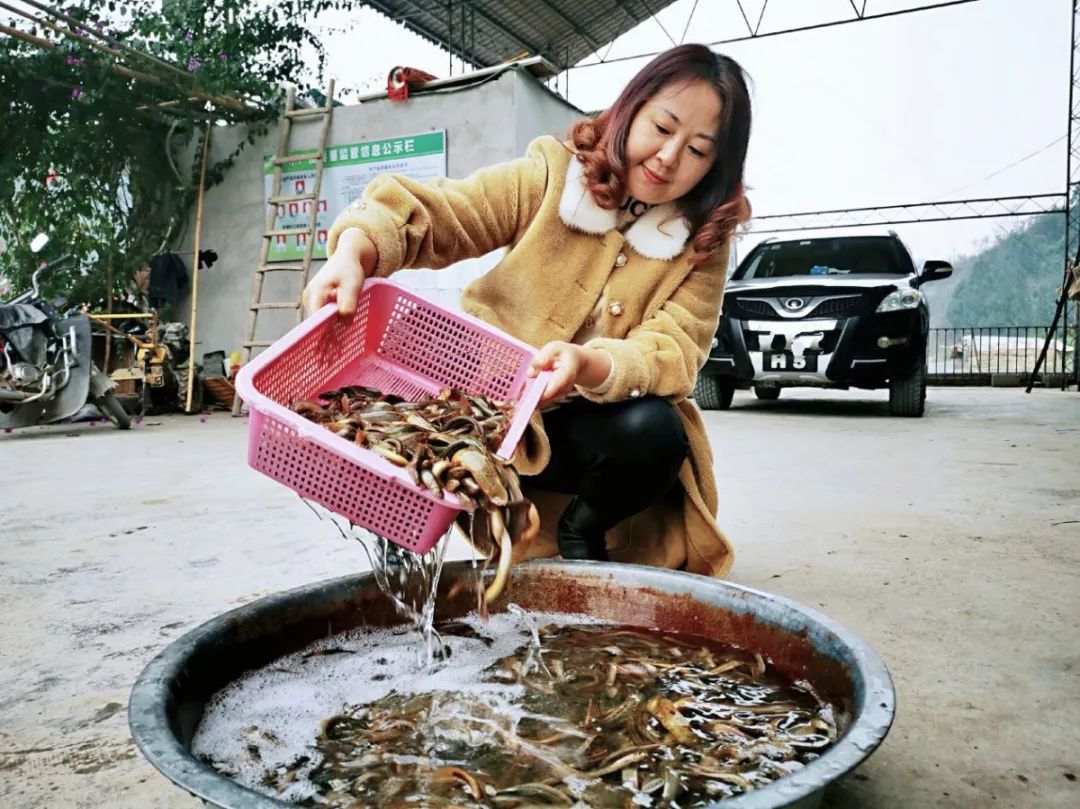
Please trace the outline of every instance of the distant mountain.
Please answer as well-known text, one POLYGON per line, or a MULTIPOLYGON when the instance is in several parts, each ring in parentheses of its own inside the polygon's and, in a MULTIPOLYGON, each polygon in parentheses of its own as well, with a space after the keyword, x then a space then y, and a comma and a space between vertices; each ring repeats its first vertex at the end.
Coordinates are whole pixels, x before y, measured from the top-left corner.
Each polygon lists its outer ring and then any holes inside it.
MULTIPOLYGON (((1031 218, 1029 222, 992 240, 978 253, 960 258, 953 262, 956 271, 952 279, 927 285, 925 289, 931 308, 932 326, 1027 326, 1048 325, 1053 316, 1064 267, 1064 217, 1056 213, 1031 218)), ((1080 195, 1073 202, 1073 215, 1080 215, 1080 195)))

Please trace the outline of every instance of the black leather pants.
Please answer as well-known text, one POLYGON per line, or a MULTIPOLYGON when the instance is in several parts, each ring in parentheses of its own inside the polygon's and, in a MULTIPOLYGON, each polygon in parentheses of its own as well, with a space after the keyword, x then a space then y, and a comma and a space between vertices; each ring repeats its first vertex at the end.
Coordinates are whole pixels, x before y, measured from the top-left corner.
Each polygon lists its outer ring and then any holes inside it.
POLYGON ((584 399, 573 400, 543 415, 545 429, 551 444, 551 462, 539 475, 523 478, 523 483, 542 489, 574 495, 559 522, 557 535, 560 552, 565 559, 606 560, 605 533, 624 519, 643 510, 669 492, 688 453, 688 439, 677 412, 668 401, 654 396, 608 404, 597 404, 584 399))

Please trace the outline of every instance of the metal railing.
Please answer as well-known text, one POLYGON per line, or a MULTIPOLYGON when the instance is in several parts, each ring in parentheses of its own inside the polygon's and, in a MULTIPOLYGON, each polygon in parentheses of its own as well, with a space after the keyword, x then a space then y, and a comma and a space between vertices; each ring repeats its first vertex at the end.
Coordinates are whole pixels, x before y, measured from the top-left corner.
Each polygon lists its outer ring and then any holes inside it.
MULTIPOLYGON (((940 384, 989 384, 994 376, 1020 375, 1026 380, 1034 368, 1048 331, 1048 326, 1001 326, 993 327, 933 328, 929 330, 926 353, 929 382, 940 384)), ((1040 372, 1040 378, 1058 377, 1062 374, 1075 375, 1077 329, 1072 325, 1066 333, 1059 329, 1048 350, 1044 365, 1040 372)))

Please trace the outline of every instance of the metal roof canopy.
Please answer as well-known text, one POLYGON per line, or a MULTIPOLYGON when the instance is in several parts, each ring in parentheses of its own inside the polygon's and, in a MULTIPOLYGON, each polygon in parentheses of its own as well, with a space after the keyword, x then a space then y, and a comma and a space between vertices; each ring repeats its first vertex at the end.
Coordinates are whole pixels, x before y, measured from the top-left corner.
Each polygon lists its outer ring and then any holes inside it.
POLYGON ((476 67, 491 67, 526 55, 541 56, 559 71, 574 65, 671 4, 675 0, 363 0, 364 4, 382 13, 476 67))
MULTIPOLYGON (((490 67, 529 56, 542 56, 542 64, 530 66, 534 76, 545 79, 544 70, 555 68, 549 75, 655 56, 659 51, 607 59, 599 51, 615 39, 672 4, 675 0, 360 0, 475 67, 490 67)), ((1069 0, 1071 24, 1065 187, 1059 192, 994 198, 915 202, 911 204, 756 216, 754 220, 766 226, 757 233, 793 231, 809 228, 844 228, 869 224, 893 224, 1053 213, 1065 217, 1065 267, 1058 305, 1043 348, 1027 387, 1029 393, 1059 321, 1064 313, 1064 332, 1068 332, 1068 302, 1071 283, 1080 283, 1080 218, 1072 214, 1070 200, 1080 192, 1080 26, 1080 0, 1069 0)), ((737 6, 747 31, 707 43, 710 47, 971 4, 980 0, 910 0, 915 4, 868 14, 869 0, 848 0, 852 16, 773 30, 762 30, 762 21, 771 0, 762 0, 755 23, 744 5, 748 0, 729 0, 737 6)), ((680 42, 684 40, 700 1, 695 0, 680 42)), ((1076 362, 1075 376, 1080 391, 1080 362, 1076 362)), ((676 40, 664 29, 673 46, 676 40)), ((1080 323, 1080 301, 1076 317, 1080 323)))

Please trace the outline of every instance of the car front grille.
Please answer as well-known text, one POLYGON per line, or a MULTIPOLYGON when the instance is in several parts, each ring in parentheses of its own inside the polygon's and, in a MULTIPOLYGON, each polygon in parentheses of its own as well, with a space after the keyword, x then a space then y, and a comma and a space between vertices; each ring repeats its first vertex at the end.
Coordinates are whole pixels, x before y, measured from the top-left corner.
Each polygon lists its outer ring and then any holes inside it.
POLYGON ((725 307, 725 313, 738 318, 778 318, 777 313, 769 303, 762 299, 746 298, 735 298, 730 301, 729 305, 725 307))
POLYGON ((789 297, 768 298, 740 297, 728 299, 724 305, 724 314, 739 319, 786 320, 805 318, 848 317, 860 314, 865 311, 867 302, 861 294, 832 296, 796 296, 807 303, 801 309, 791 310, 784 306, 789 297))
POLYGON ((813 317, 838 316, 850 316, 860 313, 862 306, 862 296, 845 296, 843 297, 827 298, 813 308, 811 313, 813 317))

